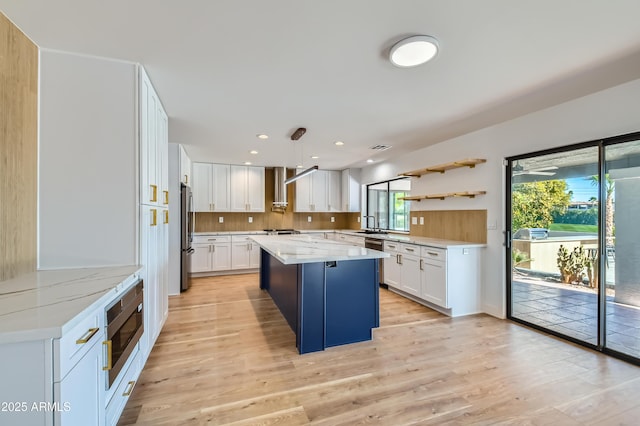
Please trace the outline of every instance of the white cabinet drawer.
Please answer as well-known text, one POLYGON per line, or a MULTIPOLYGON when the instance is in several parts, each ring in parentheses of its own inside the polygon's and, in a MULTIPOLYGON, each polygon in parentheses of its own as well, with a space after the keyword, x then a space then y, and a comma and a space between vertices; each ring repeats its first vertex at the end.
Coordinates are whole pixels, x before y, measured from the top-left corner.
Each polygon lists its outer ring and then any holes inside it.
POLYGON ((401 244, 399 250, 400 253, 411 255, 420 256, 420 246, 415 245, 411 244, 401 244))
POLYGON ((384 251, 387 252, 399 252, 400 250, 401 244, 394 242, 385 241, 384 244, 384 251))
POLYGON ((446 261, 446 249, 434 248, 435 247, 422 246, 421 249, 421 257, 428 259, 440 261, 446 261))
POLYGON ((102 307, 94 311, 68 332, 67 332, 59 339, 54 339, 54 351, 59 351, 59 362, 54 365, 54 382, 61 381, 64 377, 83 356, 97 343, 101 344, 105 336, 104 323, 104 310, 102 307))
POLYGON ((119 382, 113 386, 117 386, 113 392, 106 406, 106 426, 114 426, 116 425, 128 399, 131 394, 142 369, 142 357, 139 350, 135 350, 131 356, 129 367, 126 370, 119 382))
POLYGON ((231 237, 231 241, 232 243, 247 242, 252 242, 251 237, 251 235, 232 235, 231 237))
POLYGON ((196 244, 206 244, 227 243, 231 243, 231 236, 227 235, 205 235, 203 236, 194 236, 193 243, 196 244))

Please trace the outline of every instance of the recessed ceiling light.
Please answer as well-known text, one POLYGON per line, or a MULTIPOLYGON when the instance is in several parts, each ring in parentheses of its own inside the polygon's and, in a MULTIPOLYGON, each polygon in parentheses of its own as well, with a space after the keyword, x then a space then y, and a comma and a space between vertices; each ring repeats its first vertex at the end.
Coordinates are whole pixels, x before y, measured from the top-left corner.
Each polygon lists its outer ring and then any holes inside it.
POLYGON ((264 140, 268 139, 269 137, 268 135, 264 134, 259 134, 258 133, 257 138, 264 140))
POLYGON ((314 155, 310 157, 313 159, 317 159, 320 157, 316 155, 314 155))
POLYGON ((344 144, 344 142, 340 141, 336 141, 335 144, 337 146, 343 146, 344 144))
POLYGON ((433 37, 422 35, 417 35, 402 40, 395 44, 390 50, 389 59, 393 65, 404 68, 417 66, 425 63, 434 58, 438 52, 438 41, 433 37))
POLYGON ((252 151, 249 151, 249 153, 254 155, 258 154, 258 151, 254 150, 250 150, 252 151))
POLYGON ((367 159, 366 162, 368 163, 372 163, 375 161, 372 159, 367 159))
POLYGON ((300 169, 304 167, 303 165, 297 165, 296 167, 300 169))
POLYGON ((252 163, 248 161, 244 162, 245 165, 251 165, 252 163))

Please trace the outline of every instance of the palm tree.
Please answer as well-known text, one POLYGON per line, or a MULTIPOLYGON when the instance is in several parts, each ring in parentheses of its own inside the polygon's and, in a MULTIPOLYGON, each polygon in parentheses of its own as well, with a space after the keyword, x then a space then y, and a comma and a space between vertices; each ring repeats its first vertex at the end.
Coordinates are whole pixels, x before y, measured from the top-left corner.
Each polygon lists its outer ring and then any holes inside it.
MULTIPOLYGON (((606 200, 605 211, 606 215, 605 219, 606 233, 606 246, 610 247, 614 246, 613 232, 614 220, 613 200, 614 186, 615 182, 610 178, 609 174, 605 174, 606 184, 606 200)), ((593 186, 598 186, 599 182, 599 176, 594 174, 590 179, 593 186)))

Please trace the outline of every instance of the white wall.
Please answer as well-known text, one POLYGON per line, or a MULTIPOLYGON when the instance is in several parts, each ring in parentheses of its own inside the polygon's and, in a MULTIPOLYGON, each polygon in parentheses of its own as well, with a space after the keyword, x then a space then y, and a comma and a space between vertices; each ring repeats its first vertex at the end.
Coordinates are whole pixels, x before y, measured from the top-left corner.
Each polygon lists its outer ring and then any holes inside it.
POLYGON ((137 71, 136 64, 41 49, 40 58, 39 158, 38 193, 38 269, 126 265, 138 263, 137 195, 138 181, 137 166, 136 79, 137 71))
POLYGON ((483 281, 483 311, 502 318, 506 315, 505 293, 505 251, 503 245, 503 232, 505 228, 505 177, 502 162, 505 157, 638 131, 640 126, 640 79, 624 84, 446 141, 362 170, 362 183, 367 184, 391 178, 402 172, 466 158, 485 158, 488 162, 473 169, 457 169, 441 175, 429 175, 413 180, 411 193, 415 195, 453 191, 486 190, 487 194, 474 199, 458 198, 412 202, 411 210, 487 209, 488 224, 497 223, 497 229, 488 231, 488 245, 485 252, 485 267, 483 281))

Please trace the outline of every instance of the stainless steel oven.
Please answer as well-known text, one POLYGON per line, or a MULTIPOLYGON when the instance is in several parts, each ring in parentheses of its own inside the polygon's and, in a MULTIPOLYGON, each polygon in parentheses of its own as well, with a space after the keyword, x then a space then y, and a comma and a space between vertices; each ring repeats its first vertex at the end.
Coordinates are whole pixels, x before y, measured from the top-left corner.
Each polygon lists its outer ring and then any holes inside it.
POLYGON ((102 369, 108 372, 108 389, 112 385, 139 341, 144 331, 143 322, 143 281, 139 279, 137 283, 120 298, 106 308, 107 339, 104 343, 106 346, 106 365, 102 369))

